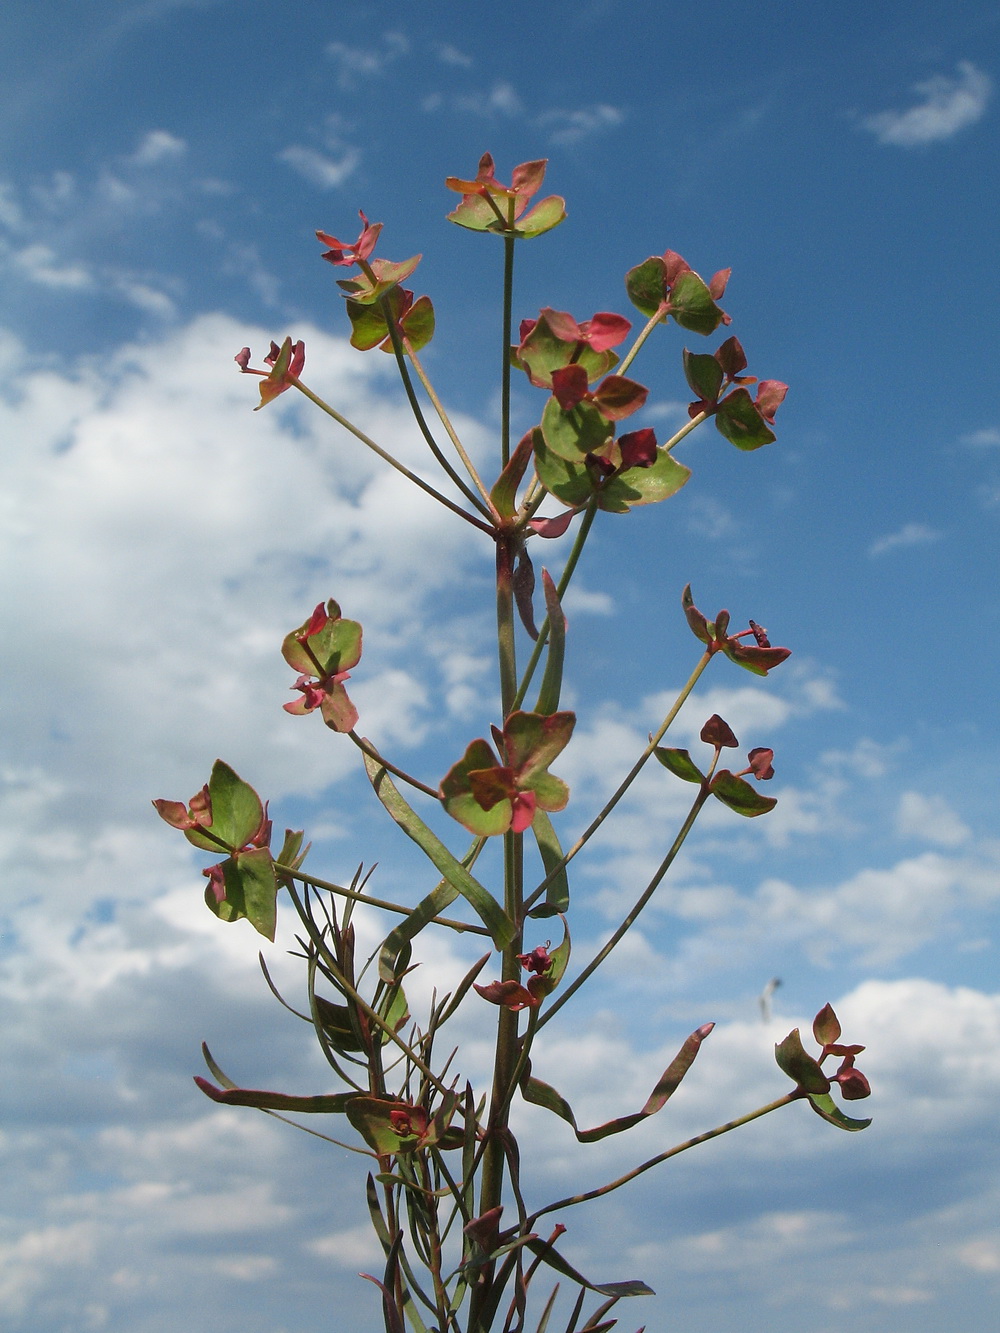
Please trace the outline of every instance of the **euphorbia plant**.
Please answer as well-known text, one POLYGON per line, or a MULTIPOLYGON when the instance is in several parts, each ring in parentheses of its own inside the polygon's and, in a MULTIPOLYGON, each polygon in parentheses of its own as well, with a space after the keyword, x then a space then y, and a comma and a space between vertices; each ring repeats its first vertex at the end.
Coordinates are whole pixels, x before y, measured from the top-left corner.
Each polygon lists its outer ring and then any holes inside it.
POLYGON ((374 258, 382 227, 367 220, 353 243, 319 231, 324 259, 339 269, 353 346, 392 353, 421 434, 445 477, 444 491, 418 476, 303 383, 305 346, 286 337, 255 370, 247 347, 235 356, 242 372, 261 376, 259 407, 294 388, 468 526, 470 540, 494 547, 498 694, 488 733, 469 739, 443 777, 425 780, 396 765, 363 735, 345 683, 362 662, 362 626, 329 597, 287 634, 279 649, 296 676, 287 713, 313 714, 356 746, 377 799, 430 863, 424 893, 403 904, 374 897, 360 872, 346 885, 305 870, 304 833, 289 830, 275 851, 266 807, 254 789, 221 760, 191 802, 155 801, 160 816, 217 859, 207 870, 206 904, 224 922, 242 919, 273 940, 279 895, 299 920, 310 1024, 338 1083, 333 1092, 302 1097, 237 1087, 204 1050, 214 1081, 196 1081, 218 1103, 340 1119, 369 1164, 365 1195, 386 1262, 375 1275, 387 1333, 484 1333, 550 1327, 558 1283, 572 1291, 565 1333, 600 1333, 617 1323, 608 1313, 623 1298, 650 1293, 643 1281, 595 1282, 570 1266, 557 1245, 566 1223, 539 1228, 542 1219, 608 1193, 678 1153, 799 1100, 840 1129, 860 1130, 870 1122, 848 1117, 831 1096, 857 1100, 870 1092, 829 1004, 813 1024, 819 1057, 807 1053, 796 1028, 776 1049, 777 1062, 793 1086, 776 1100, 658 1153, 600 1187, 553 1201, 535 1198, 536 1184, 521 1180, 512 1111, 521 1098, 567 1121, 583 1145, 626 1131, 663 1109, 714 1027, 707 1021, 689 1035, 641 1108, 583 1130, 567 1100, 536 1074, 532 1046, 539 1031, 593 976, 653 897, 706 803, 714 798, 743 818, 765 816, 777 802, 759 788, 773 777, 773 750, 755 743, 742 763, 720 768, 722 754, 741 745, 723 717, 705 721, 700 755, 660 743, 694 686, 715 656, 763 677, 789 657, 753 619, 736 632, 724 609, 710 622, 684 587, 678 609, 701 649, 686 684, 615 791, 565 851, 557 825, 571 794, 551 767, 572 742, 576 715, 560 706, 564 666, 574 658, 561 605, 598 517, 668 500, 692 475, 674 453, 693 429, 712 418, 726 440, 748 452, 769 444, 786 385, 746 375, 747 355, 734 335, 710 353, 683 351, 683 372, 694 396, 686 423, 662 443, 649 425, 632 425, 649 391, 627 373, 649 337, 672 323, 703 338, 732 322, 719 305, 731 275, 724 269, 706 282, 673 250, 637 263, 625 277, 626 293, 645 321, 625 351, 633 326, 623 315, 601 311, 582 319, 545 306, 513 335, 513 268, 517 243, 543 236, 565 219, 564 201, 552 195, 528 207, 543 183, 545 162, 523 163, 504 186, 486 153, 473 179, 448 178, 447 187, 462 197, 450 221, 501 238, 503 255, 502 410, 497 453, 489 473, 476 468, 418 358, 436 329, 433 305, 403 286, 420 261, 374 258), (569 867, 654 756, 667 773, 695 787, 689 811, 664 849, 658 868, 598 954, 571 967, 569 867), (414 1014, 405 991, 416 939, 426 930, 479 934, 486 950, 455 989, 414 1014), (491 1086, 478 1088, 462 1069, 460 1050, 441 1061, 437 1037, 462 1007, 495 1006, 496 1022, 491 1086), (540 391, 537 422, 516 442, 511 439, 511 378, 517 373, 540 391), (575 537, 558 579, 543 571, 538 599, 531 550, 575 525, 575 537), (371 967, 358 965, 353 916, 360 903, 387 922, 371 967), (476 872, 480 855, 491 837, 502 840, 502 883, 476 872), (421 812, 437 808, 454 820, 455 847, 435 834, 421 812), (561 507, 555 515, 538 514, 550 497, 561 507), (830 1055, 842 1059, 836 1074, 822 1069, 830 1055), (418 384, 438 421, 432 429, 418 384))

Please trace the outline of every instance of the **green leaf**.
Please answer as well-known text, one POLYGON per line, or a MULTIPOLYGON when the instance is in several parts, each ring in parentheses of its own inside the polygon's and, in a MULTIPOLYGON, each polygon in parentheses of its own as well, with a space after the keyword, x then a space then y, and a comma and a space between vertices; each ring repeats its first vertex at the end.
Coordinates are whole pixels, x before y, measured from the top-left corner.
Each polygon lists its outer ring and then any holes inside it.
POLYGON ((345 1099, 345 1110, 349 1121, 378 1155, 390 1155, 406 1149, 405 1145, 415 1146, 416 1136, 401 1137, 393 1127, 390 1117, 393 1112, 410 1110, 406 1103, 355 1093, 345 1099))
POLYGON ((856 1132, 868 1127, 872 1123, 871 1118, 857 1119, 846 1116, 837 1106, 829 1094, 815 1093, 810 1093, 808 1099, 814 1111, 830 1123, 846 1131, 856 1132))
POLYGON ((458 888, 444 879, 419 903, 407 917, 386 936, 379 954, 379 976, 383 981, 392 982, 396 974, 397 959, 400 952, 434 917, 440 915, 458 895, 458 888))
MULTIPOLYGON (((412 351, 418 352, 432 340, 435 330, 435 315, 432 303, 427 295, 420 296, 401 320, 402 330, 411 346, 412 351)), ((392 351, 391 344, 384 350, 392 351)))
POLYGON ((717 399, 724 377, 723 367, 713 354, 694 354, 684 348, 683 357, 684 371, 689 385, 698 398, 713 402, 717 399))
POLYGON ((746 817, 756 817, 773 809, 777 803, 776 798, 766 797, 760 794, 750 783, 726 770, 721 770, 713 777, 710 787, 712 794, 737 813, 746 817))
POLYGON ((546 446, 557 455, 572 462, 581 462, 587 454, 599 451, 614 432, 608 422, 593 404, 583 401, 567 412, 562 409, 555 396, 549 398, 542 415, 541 428, 546 446))
POLYGON ((724 437, 741 450, 751 451, 775 441, 776 437, 754 404, 747 390, 741 387, 735 390, 720 402, 714 419, 717 428, 724 437))
POLYGON ((828 1094, 831 1085, 817 1060, 807 1053, 802 1045, 799 1029, 795 1027, 784 1040, 775 1046, 775 1059, 780 1068, 807 1094, 828 1094))
POLYGON ((380 305, 364 304, 348 299, 346 303, 346 311, 352 327, 350 344, 361 351, 369 350, 379 345, 388 335, 388 329, 385 317, 380 305))
POLYGON ((676 279, 670 293, 670 314, 681 327, 705 335, 714 332, 723 319, 723 312, 714 302, 707 286, 699 275, 690 270, 680 274, 676 279))
POLYGON ((212 823, 208 827, 214 836, 210 839, 197 829, 185 830, 185 836, 194 846, 217 853, 220 849, 220 842, 233 852, 242 847, 257 833, 263 819, 263 804, 254 789, 244 781, 223 761, 217 760, 214 765, 208 785, 212 812, 212 823))
MULTIPOLYGON (((536 808, 531 827, 547 877, 563 860, 564 854, 548 814, 540 808, 536 808)), ((547 886, 545 901, 530 911, 531 918, 549 917, 568 911, 570 899, 568 877, 564 865, 547 886)))
POLYGON ((552 371, 575 363, 584 367, 590 384, 603 376, 618 363, 619 358, 613 351, 595 352, 588 346, 558 338, 550 326, 544 311, 518 349, 517 361, 535 385, 552 389, 552 371))
POLYGON ((348 1006, 329 1001, 324 997, 314 994, 312 998, 315 1006, 316 1018, 331 1046, 340 1053, 358 1052, 364 1049, 363 1044, 354 1028, 348 1006))
POLYGON ((331 598, 326 604, 327 622, 321 629, 300 642, 309 626, 312 616, 284 638, 281 652, 287 663, 296 671, 309 675, 327 676, 350 670, 359 662, 362 651, 362 626, 357 622, 342 618, 338 604, 331 598))
POLYGON ((486 199, 478 195, 469 195, 463 197, 457 208, 447 215, 447 219, 467 229, 478 231, 503 231, 503 226, 495 211, 486 199))
POLYGON ((539 791, 539 800, 544 785, 542 779, 549 776, 546 771, 549 765, 562 751, 571 739, 576 719, 575 714, 569 711, 555 712, 548 715, 520 710, 511 714, 504 725, 503 734, 508 761, 517 773, 519 787, 539 791))
POLYGON ((599 506, 602 510, 621 513, 637 506, 659 502, 675 494, 684 486, 691 476, 691 470, 676 461, 665 448, 657 448, 657 460, 649 467, 635 467, 613 476, 600 490, 599 506))
POLYGON ((596 1284, 592 1283, 570 1265, 549 1243, 536 1238, 525 1238, 525 1246, 546 1264, 571 1279, 580 1286, 603 1295, 619 1298, 656 1294, 651 1287, 639 1280, 632 1280, 618 1283, 596 1284))
POLYGON ((562 458, 546 448, 541 430, 536 428, 534 435, 535 464, 539 479, 548 491, 565 504, 575 508, 585 503, 595 493, 595 483, 593 475, 583 462, 572 462, 562 458))
POLYGON ((310 848, 311 844, 301 851, 305 831, 294 831, 286 828, 284 841, 280 853, 276 859, 278 863, 296 869, 300 868, 310 848))
POLYGON ((515 930, 514 925, 495 898, 477 881, 423 822, 401 796, 378 761, 366 753, 364 759, 366 770, 375 792, 396 823, 416 843, 444 877, 468 901, 489 931, 497 948, 502 949, 513 940, 515 930))
POLYGON ((566 632, 566 619, 562 610, 556 587, 547 570, 543 569, 542 574, 543 589, 549 626, 546 667, 535 709, 536 713, 545 715, 552 714, 558 709, 563 672, 566 632))
POLYGON ((219 902, 211 885, 205 889, 205 903, 220 920, 230 922, 248 918, 260 934, 273 941, 276 924, 276 905, 277 881, 270 852, 264 847, 240 854, 239 859, 232 857, 222 863, 225 897, 219 902))
POLYGON ((488 810, 484 809, 473 794, 468 776, 470 772, 494 768, 500 763, 486 740, 479 738, 470 743, 464 755, 447 773, 440 784, 445 811, 478 837, 495 836, 505 832, 510 827, 512 816, 511 802, 507 798, 498 801, 488 810))
POLYGON ((625 280, 627 293, 630 300, 648 319, 663 308, 665 303, 665 267, 662 258, 653 256, 628 272, 625 280))
POLYGON ((513 234, 518 237, 527 239, 543 234, 553 229, 566 219, 565 200, 558 196, 550 196, 538 202, 518 220, 513 229, 513 234))
POLYGON ((531 1076, 530 1061, 526 1067, 526 1074, 521 1083, 522 1095, 526 1101, 542 1106, 571 1124, 579 1143, 590 1143, 626 1131, 660 1110, 672 1095, 693 1063, 704 1040, 715 1026, 709 1023, 695 1030, 687 1039, 652 1091, 642 1110, 613 1120, 589 1130, 580 1130, 577 1126, 574 1114, 568 1103, 554 1088, 531 1076))
POLYGON ((216 1087, 205 1079, 196 1075, 195 1081, 201 1090, 214 1101, 222 1104, 252 1107, 259 1109, 311 1114, 344 1113, 350 1100, 358 1096, 354 1091, 340 1094, 313 1096, 294 1096, 268 1091, 230 1087, 224 1090, 216 1087))
POLYGON ((528 431, 519 442, 490 493, 491 501, 502 518, 512 518, 516 511, 516 494, 532 455, 533 441, 533 431, 528 431))
POLYGON ((700 783, 704 781, 704 776, 691 758, 689 752, 685 749, 676 749, 664 747, 656 747, 653 752, 656 759, 671 772, 683 780, 693 783, 700 783))

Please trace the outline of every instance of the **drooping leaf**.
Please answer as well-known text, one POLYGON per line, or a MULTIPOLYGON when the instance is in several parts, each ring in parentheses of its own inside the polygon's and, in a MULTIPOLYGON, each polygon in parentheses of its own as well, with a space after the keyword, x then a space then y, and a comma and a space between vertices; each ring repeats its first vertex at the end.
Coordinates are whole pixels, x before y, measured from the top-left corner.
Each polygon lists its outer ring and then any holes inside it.
POLYGON ((353 1091, 341 1094, 313 1096, 297 1096, 262 1090, 245 1089, 235 1087, 224 1089, 217 1088, 207 1080, 196 1075, 194 1080, 207 1097, 218 1103, 305 1114, 343 1113, 351 1099, 357 1096, 353 1091))
POLYGON ((672 773, 686 781, 693 783, 700 783, 704 781, 704 776, 691 758, 689 752, 685 749, 677 749, 657 746, 653 752, 655 758, 672 773))
POLYGON ((777 803, 776 798, 763 796, 750 783, 727 770, 721 770, 714 775, 709 789, 719 800, 737 813, 746 817, 755 817, 772 810, 777 803))
POLYGON ((537 1238, 526 1238, 525 1243, 527 1248, 549 1266, 571 1279, 582 1287, 606 1296, 622 1298, 656 1294, 653 1289, 640 1280, 601 1284, 592 1283, 570 1265, 549 1243, 537 1238))
POLYGON ((862 1130, 871 1124, 871 1118, 857 1119, 846 1116, 837 1106, 829 1094, 815 1093, 810 1093, 808 1099, 814 1111, 830 1123, 841 1129, 851 1132, 856 1132, 862 1130))
POLYGON ((663 1108, 693 1063, 703 1042, 715 1025, 708 1022, 691 1033, 657 1083, 642 1110, 613 1120, 589 1130, 580 1130, 577 1126, 574 1114, 568 1103, 555 1089, 532 1076, 529 1062, 520 1087, 525 1101, 542 1106, 570 1123, 580 1143, 590 1143, 626 1131, 663 1108))

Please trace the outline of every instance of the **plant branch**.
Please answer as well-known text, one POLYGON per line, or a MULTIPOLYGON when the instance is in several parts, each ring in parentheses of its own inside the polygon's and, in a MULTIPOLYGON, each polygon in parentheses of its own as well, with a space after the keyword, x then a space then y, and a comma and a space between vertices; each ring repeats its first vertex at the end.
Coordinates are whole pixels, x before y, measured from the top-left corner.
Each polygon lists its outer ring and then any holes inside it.
POLYGON ((544 892, 548 885, 578 853, 598 829, 627 791, 676 717, 712 657, 711 653, 706 651, 689 678, 656 733, 651 736, 648 744, 619 787, 573 846, 525 901, 525 910, 529 910, 544 892))
POLYGON ((385 461, 425 492, 449 509, 482 531, 492 535, 493 527, 474 515, 470 514, 459 505, 442 494, 390 454, 347 419, 309 389, 299 380, 293 380, 295 387, 323 411, 385 461))
MULTIPOLYGON (((300 870, 276 861, 274 865, 275 872, 280 876, 299 881, 306 885, 338 894, 352 900, 405 916, 410 916, 415 909, 375 897, 304 873, 300 870)), ((430 922, 461 932, 472 933, 489 936, 491 932, 483 926, 442 917, 433 917, 430 922)))
POLYGON ((782 1097, 754 1111, 692 1138, 654 1157, 615 1180, 595 1189, 550 1204, 539 1210, 528 1219, 528 1225, 533 1227, 539 1218, 554 1211, 604 1196, 617 1189, 654 1167, 686 1150, 720 1136, 802 1098, 804 1094, 798 1088, 782 1097))

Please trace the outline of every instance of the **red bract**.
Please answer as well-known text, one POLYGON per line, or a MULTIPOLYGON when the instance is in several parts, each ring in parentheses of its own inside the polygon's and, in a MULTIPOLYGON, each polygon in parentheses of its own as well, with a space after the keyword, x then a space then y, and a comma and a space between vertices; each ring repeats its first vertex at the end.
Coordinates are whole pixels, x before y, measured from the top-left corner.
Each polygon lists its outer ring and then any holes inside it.
POLYGON ((262 376, 260 391, 261 401, 254 410, 258 410, 297 382, 304 367, 305 357, 305 346, 302 340, 293 343, 289 336, 280 347, 272 341, 268 355, 263 359, 271 368, 270 372, 249 367, 251 353, 249 347, 244 347, 234 358, 242 372, 262 376))
POLYGON ((705 644, 710 654, 721 651, 732 661, 757 675, 765 675, 791 655, 791 649, 771 646, 766 633, 751 620, 749 629, 734 635, 727 635, 731 617, 727 610, 720 610, 714 622, 710 622, 694 604, 690 586, 687 585, 682 595, 682 606, 690 627, 696 638, 705 644), (747 646, 742 640, 751 635, 755 640, 754 646, 747 646))
POLYGON ((758 781, 769 780, 775 775, 772 763, 774 752, 771 748, 757 747, 749 752, 748 757, 749 765, 744 774, 751 773, 758 781))
POLYGON ((360 261, 367 260, 373 251, 383 224, 369 224, 365 213, 358 211, 364 227, 355 243, 344 242, 327 233, 317 230, 316 235, 321 243, 330 247, 321 257, 335 266, 349 267, 360 261))
POLYGON ((502 199, 514 202, 513 219, 519 218, 524 211, 528 201, 539 189, 544 178, 547 159, 525 162, 513 169, 511 186, 505 186, 496 179, 494 158, 487 151, 480 159, 476 178, 472 181, 454 177, 446 178, 445 184, 448 189, 462 194, 464 198, 477 197, 502 199))
MULTIPOLYGON (((552 333, 561 341, 588 346, 595 352, 602 352, 618 345, 626 338, 631 328, 631 322, 622 316, 608 312, 598 312, 591 319, 578 323, 570 314, 543 307, 540 313, 545 317, 552 333)), ((524 321, 521 326, 523 340, 526 325, 530 325, 528 333, 536 321, 524 321)))

